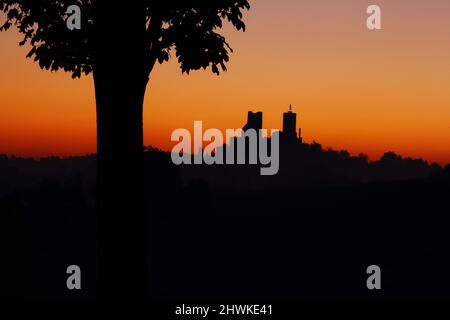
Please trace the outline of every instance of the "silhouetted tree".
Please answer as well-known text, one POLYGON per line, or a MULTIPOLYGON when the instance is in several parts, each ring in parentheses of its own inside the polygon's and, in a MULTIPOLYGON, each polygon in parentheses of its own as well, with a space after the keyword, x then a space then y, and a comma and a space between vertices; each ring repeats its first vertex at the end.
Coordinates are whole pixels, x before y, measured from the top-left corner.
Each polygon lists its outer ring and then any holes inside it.
POLYGON ((390 162, 402 160, 402 158, 401 156, 396 154, 395 152, 389 151, 390 152, 385 152, 381 158, 380 161, 390 162))
POLYGON ((182 73, 210 67, 213 73, 219 74, 219 69, 225 71, 231 49, 223 36, 217 33, 226 19, 238 30, 245 30, 241 12, 250 8, 248 0, 158 0, 112 1, 88 0, 0 0, 0 10, 6 13, 6 22, 0 30, 6 30, 15 25, 24 36, 19 45, 30 44, 31 48, 27 56, 38 62, 41 68, 53 71, 62 70, 72 73, 73 78, 93 73, 95 88, 97 119, 98 187, 99 262, 100 294, 106 296, 139 297, 146 292, 147 283, 145 279, 148 272, 145 239, 145 219, 143 207, 143 125, 142 112, 144 96, 149 76, 157 62, 162 63, 169 60, 172 52, 179 61, 182 73), (66 23, 68 17, 67 8, 71 5, 78 5, 81 9, 81 29, 69 30, 66 23))

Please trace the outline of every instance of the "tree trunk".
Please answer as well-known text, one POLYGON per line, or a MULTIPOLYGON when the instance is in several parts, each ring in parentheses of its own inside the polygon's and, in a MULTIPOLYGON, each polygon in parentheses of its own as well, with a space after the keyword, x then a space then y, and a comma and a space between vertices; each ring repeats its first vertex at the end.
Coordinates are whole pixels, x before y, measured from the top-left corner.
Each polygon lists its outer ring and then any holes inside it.
POLYGON ((147 296, 148 288, 148 274, 146 220, 144 211, 143 160, 143 103, 147 78, 145 71, 145 12, 142 1, 134 1, 121 6, 102 0, 96 2, 95 11, 94 80, 97 111, 97 160, 98 164, 97 183, 98 215, 98 246, 99 250, 98 289, 99 298, 111 300, 139 300, 147 296))

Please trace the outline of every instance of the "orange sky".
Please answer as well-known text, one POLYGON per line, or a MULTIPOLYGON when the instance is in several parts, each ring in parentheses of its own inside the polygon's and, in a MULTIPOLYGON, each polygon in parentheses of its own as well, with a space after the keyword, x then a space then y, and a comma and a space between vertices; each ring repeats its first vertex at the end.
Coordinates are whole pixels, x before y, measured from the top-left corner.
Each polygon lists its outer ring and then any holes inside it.
MULTIPOLYGON (((157 67, 152 75, 145 102, 144 123, 145 144, 167 149, 171 147, 170 134, 176 128, 192 128, 194 120, 203 120, 204 128, 213 127, 221 129, 243 127, 248 110, 264 111, 264 126, 268 128, 281 128, 282 114, 292 103, 306 142, 316 140, 326 147, 346 149, 355 154, 363 152, 376 159, 385 151, 393 150, 405 156, 420 157, 445 164, 450 162, 450 2, 446 0, 408 0, 384 1, 344 0, 340 1, 326 0, 303 1, 293 0, 252 0, 252 10, 245 16, 248 29, 245 33, 234 32, 227 28, 224 32, 235 51, 228 66, 230 70, 219 77, 203 71, 182 76, 175 61, 157 67), (369 4, 379 4, 383 11, 383 31, 369 31, 365 27, 366 9, 369 4)), ((19 35, 14 31, 0 33, 0 153, 31 156, 58 155, 75 155, 95 152, 95 104, 92 79, 88 77, 73 81, 68 74, 43 71, 32 60, 24 58, 28 48, 18 47, 19 35)))

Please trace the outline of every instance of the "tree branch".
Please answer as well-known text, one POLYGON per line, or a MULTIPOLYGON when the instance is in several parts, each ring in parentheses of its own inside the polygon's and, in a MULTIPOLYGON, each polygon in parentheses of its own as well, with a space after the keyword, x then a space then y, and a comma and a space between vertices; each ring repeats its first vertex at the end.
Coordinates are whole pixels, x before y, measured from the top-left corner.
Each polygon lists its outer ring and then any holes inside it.
POLYGON ((159 39, 161 34, 161 31, 163 23, 162 19, 159 17, 157 13, 153 13, 150 18, 150 19, 146 33, 148 45, 148 53, 149 59, 147 65, 146 73, 148 77, 153 69, 156 62, 159 54, 162 48, 161 48, 159 39))

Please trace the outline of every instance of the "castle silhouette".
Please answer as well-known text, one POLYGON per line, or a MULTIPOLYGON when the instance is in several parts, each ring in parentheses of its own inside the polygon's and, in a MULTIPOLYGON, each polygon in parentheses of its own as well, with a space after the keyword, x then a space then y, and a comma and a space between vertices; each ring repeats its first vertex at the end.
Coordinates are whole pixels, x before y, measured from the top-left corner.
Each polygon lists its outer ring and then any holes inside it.
MULTIPOLYGON (((280 139, 284 142, 293 142, 297 143, 302 144, 301 128, 298 129, 298 136, 296 131, 297 125, 297 114, 292 111, 292 105, 289 106, 289 111, 283 113, 283 128, 281 133, 280 131, 280 139)), ((255 112, 249 111, 246 125, 243 127, 243 131, 247 130, 252 129, 258 132, 259 130, 263 129, 263 112, 255 112)))
MULTIPOLYGON (((283 119, 282 129, 279 133, 279 169, 276 174, 270 177, 260 177, 260 169, 266 165, 255 159, 255 154, 259 154, 261 145, 255 134, 249 131, 260 132, 263 128, 263 111, 248 111, 246 124, 241 128, 244 134, 239 137, 233 137, 229 142, 217 148, 215 152, 224 154, 224 158, 228 158, 229 153, 233 155, 235 165, 221 166, 180 166, 180 179, 185 182, 193 180, 202 181, 212 190, 231 190, 238 191, 261 190, 293 190, 316 187, 346 186, 379 181, 394 181, 427 178, 442 172, 443 168, 435 163, 429 163, 422 159, 405 158, 391 151, 386 152, 379 160, 370 160, 366 154, 351 155, 347 150, 335 150, 329 147, 324 149, 321 144, 314 141, 308 144, 303 140, 301 128, 297 128, 297 114, 292 111, 292 105, 283 114, 283 119), (238 162, 238 146, 245 145, 244 162, 238 162)), ((268 154, 272 155, 272 137, 267 137, 267 148, 268 154)))

